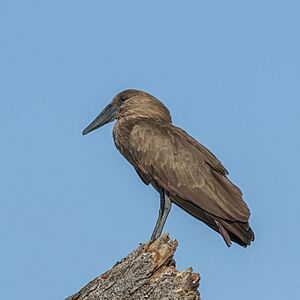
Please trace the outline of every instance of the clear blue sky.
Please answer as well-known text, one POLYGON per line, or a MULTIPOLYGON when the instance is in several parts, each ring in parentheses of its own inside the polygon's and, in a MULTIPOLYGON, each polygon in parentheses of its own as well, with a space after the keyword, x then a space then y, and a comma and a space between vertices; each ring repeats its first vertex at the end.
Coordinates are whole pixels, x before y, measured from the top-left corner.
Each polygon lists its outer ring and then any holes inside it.
POLYGON ((1 130, 0 207, 0 299, 62 299, 76 291, 150 237, 158 213, 159 195, 150 187, 144 186, 132 168, 116 150, 112 138, 112 124, 83 138, 81 131, 118 92, 126 88, 136 88, 148 91, 163 101, 170 110, 175 124, 183 128, 214 152, 229 170, 231 179, 240 186, 252 212, 251 221, 257 239, 247 250, 235 245, 228 249, 219 235, 178 208, 173 207, 165 228, 179 243, 176 259, 178 268, 182 270, 191 266, 202 275, 200 292, 205 300, 299 299, 300 237, 299 131, 300 127, 300 1, 108 1, 41 1, 1 0, 0 5, 0 126, 1 130))

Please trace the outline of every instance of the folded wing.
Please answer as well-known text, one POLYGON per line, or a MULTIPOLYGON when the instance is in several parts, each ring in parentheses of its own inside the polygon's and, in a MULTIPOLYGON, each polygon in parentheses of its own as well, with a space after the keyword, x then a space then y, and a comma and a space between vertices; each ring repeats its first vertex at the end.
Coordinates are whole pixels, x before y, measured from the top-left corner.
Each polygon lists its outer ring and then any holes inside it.
POLYGON ((170 124, 166 125, 158 125, 151 121, 145 121, 139 123, 133 127, 130 135, 129 148, 131 159, 136 169, 145 182, 153 182, 157 185, 162 187, 172 195, 189 202, 210 214, 228 221, 234 221, 247 222, 250 215, 249 209, 243 200, 241 191, 226 177, 227 171, 216 157, 206 148, 195 140, 184 131, 170 124))

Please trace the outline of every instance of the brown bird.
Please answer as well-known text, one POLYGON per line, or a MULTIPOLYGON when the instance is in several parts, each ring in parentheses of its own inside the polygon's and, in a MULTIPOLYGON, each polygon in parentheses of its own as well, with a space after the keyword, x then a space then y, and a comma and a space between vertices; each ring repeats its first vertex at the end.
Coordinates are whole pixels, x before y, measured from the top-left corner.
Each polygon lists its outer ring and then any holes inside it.
POLYGON ((240 189, 231 182, 227 176, 228 172, 219 160, 210 151, 181 129, 173 125, 169 110, 154 96, 142 91, 130 89, 123 91, 116 95, 112 101, 83 132, 84 135, 112 121, 117 120, 113 130, 114 141, 117 148, 135 169, 142 181, 147 185, 151 184, 160 194, 160 206, 159 215, 151 239, 155 240, 160 236, 173 202, 190 214, 206 224, 221 235, 228 246, 234 242, 246 248, 254 239, 254 234, 249 224, 250 211, 243 199, 240 189))

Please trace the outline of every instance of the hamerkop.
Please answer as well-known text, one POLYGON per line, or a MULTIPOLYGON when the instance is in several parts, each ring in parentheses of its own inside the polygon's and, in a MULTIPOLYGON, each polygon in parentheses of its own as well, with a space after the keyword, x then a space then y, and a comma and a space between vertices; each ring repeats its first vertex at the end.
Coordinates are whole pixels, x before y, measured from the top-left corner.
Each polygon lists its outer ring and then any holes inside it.
POLYGON ((147 185, 151 184, 160 194, 160 206, 159 215, 151 239, 155 240, 160 236, 173 202, 190 214, 206 224, 221 235, 228 246, 234 242, 246 248, 254 239, 254 234, 249 224, 250 211, 243 199, 240 189, 231 182, 227 176, 228 172, 219 160, 210 151, 181 129, 173 125, 169 110, 155 97, 143 91, 128 89, 117 94, 112 101, 83 132, 84 135, 112 121, 117 120, 113 130, 114 141, 117 148, 135 169, 142 181, 147 185))

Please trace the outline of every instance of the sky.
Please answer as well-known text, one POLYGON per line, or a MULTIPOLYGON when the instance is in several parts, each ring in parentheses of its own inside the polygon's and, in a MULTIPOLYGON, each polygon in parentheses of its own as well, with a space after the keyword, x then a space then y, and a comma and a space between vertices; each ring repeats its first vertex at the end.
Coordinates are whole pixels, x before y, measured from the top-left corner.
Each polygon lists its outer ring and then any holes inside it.
POLYGON ((112 123, 85 137, 81 135, 82 130, 119 91, 128 88, 145 90, 160 99, 171 111, 174 124, 181 127, 216 154, 230 172, 230 179, 241 188, 252 213, 250 223, 256 235, 256 241, 247 249, 234 245, 228 249, 218 234, 174 205, 164 229, 180 242, 175 257, 179 271, 191 267, 201 274, 200 292, 203 300, 298 299, 300 291, 300 233, 299 135, 300 125, 300 1, 224 1, 174 0, 158 1, 40 0, 32 1, 0 0, 0 128, 1 136, 0 159, 0 237, 0 298, 9 300, 24 299, 62 299, 77 291, 92 279, 108 270, 118 261, 150 237, 158 214, 159 196, 154 189, 143 184, 133 169, 115 148, 112 137, 112 123))

